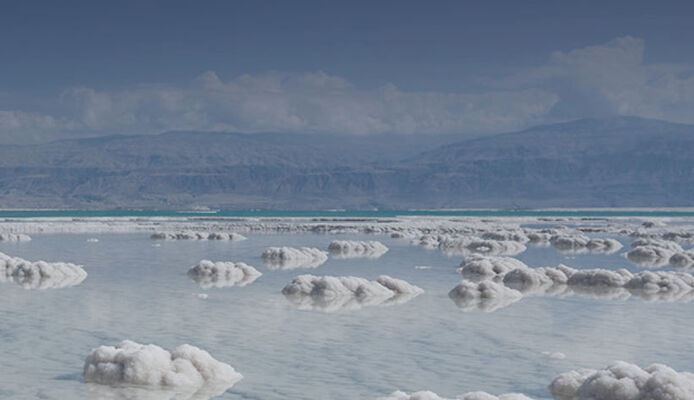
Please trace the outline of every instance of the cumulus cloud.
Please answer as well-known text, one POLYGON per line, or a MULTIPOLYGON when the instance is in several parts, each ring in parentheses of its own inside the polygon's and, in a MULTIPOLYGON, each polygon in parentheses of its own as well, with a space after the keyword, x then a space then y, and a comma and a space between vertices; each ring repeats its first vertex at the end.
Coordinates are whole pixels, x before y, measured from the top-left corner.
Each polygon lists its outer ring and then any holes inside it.
POLYGON ((400 304, 408 301, 422 293, 422 289, 402 280, 383 275, 374 281, 352 276, 344 276, 338 277, 330 276, 299 275, 283 288, 282 292, 288 300, 301 309, 317 310, 329 312, 347 309, 358 309, 364 306, 377 305, 387 305, 400 304))
POLYGON ((246 237, 240 234, 231 232, 208 232, 186 231, 180 231, 178 232, 156 232, 151 235, 151 238, 157 240, 222 240, 235 241, 246 240, 246 237))
POLYGON ((213 262, 209 260, 203 260, 188 270, 188 276, 203 288, 239 286, 245 286, 251 283, 263 274, 253 267, 241 262, 237 263, 229 262, 213 262))
MULTIPOLYGON (((456 397, 455 400, 532 400, 532 399, 524 395, 516 393, 504 394, 497 396, 484 392, 479 391, 477 392, 470 392, 456 397)), ((378 400, 454 400, 452 399, 447 399, 439 396, 435 393, 430 391, 423 391, 408 393, 401 391, 392 392, 389 396, 379 398, 378 400)))
POLYGON ((644 64, 643 59, 645 44, 642 39, 626 36, 616 38, 604 44, 589 46, 564 52, 560 51, 551 54, 546 65, 531 68, 508 77, 499 85, 507 87, 523 88, 527 87, 540 88, 556 94, 560 100, 551 112, 557 118, 578 118, 592 116, 617 115, 627 115, 661 119, 677 122, 692 123, 694 119, 688 111, 694 104, 694 66, 688 65, 644 64))
POLYGON ((0 130, 6 134, 6 140, 34 139, 119 133, 134 134, 149 134, 172 130, 228 131, 245 132, 305 132, 355 134, 400 133, 411 134, 472 133, 494 133, 519 129, 538 124, 578 118, 609 115, 626 115, 662 119, 675 122, 694 123, 694 66, 683 64, 644 64, 645 42, 638 38, 623 36, 604 43, 550 54, 545 63, 501 76, 476 78, 480 90, 468 93, 407 91, 390 84, 371 89, 361 88, 343 78, 322 72, 274 72, 242 75, 225 79, 213 71, 207 71, 181 85, 155 85, 147 84, 107 91, 84 87, 67 88, 55 101, 54 116, 29 110, 0 110, 0 130))
POLYGON ((153 344, 145 345, 126 340, 115 346, 101 346, 92 350, 84 362, 83 375, 85 382, 116 386, 132 386, 162 389, 185 389, 193 392, 210 389, 216 391, 221 387, 224 392, 243 377, 229 365, 216 360, 207 352, 189 344, 178 346, 173 353, 153 344))
POLYGON ((560 400, 682 400, 694 398, 694 374, 687 372, 679 372, 665 365, 655 364, 643 369, 636 365, 622 361, 618 361, 602 369, 579 369, 562 374, 555 378, 548 387, 555 399, 560 400))
POLYGON ((86 278, 87 274, 81 266, 70 263, 58 262, 50 263, 43 261, 31 262, 21 258, 13 257, 0 253, 0 282, 13 282, 26 289, 41 289, 64 288, 78 285, 86 278))
POLYGON ((390 83, 375 89, 360 89, 342 78, 321 72, 245 74, 225 80, 211 70, 198 76, 186 85, 144 85, 112 91, 101 91, 85 87, 70 88, 61 94, 56 109, 70 109, 60 117, 16 110, 0 111, 0 128, 28 135, 81 135, 118 132, 134 134, 181 130, 252 132, 309 132, 364 135, 381 133, 422 134, 496 132, 516 129, 535 124, 557 101, 556 94, 533 88, 510 90, 497 89, 479 93, 415 92, 402 90, 390 83))
POLYGON ((326 262, 328 258, 328 253, 315 248, 303 247, 298 248, 286 247, 270 247, 265 250, 261 256, 265 265, 272 269, 316 268, 326 262))
POLYGON ((328 249, 330 255, 336 258, 370 258, 374 259, 380 257, 388 251, 388 247, 377 241, 355 241, 335 240, 330 243, 328 249))

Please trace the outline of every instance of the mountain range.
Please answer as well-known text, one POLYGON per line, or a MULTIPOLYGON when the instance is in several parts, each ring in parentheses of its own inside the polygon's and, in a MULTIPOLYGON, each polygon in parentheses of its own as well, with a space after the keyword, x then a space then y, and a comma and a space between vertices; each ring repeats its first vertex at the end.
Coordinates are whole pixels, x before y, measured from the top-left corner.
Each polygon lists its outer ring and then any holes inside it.
POLYGON ((183 209, 192 207, 293 209, 519 208, 559 207, 694 206, 694 126, 632 117, 598 118, 535 127, 521 131, 480 137, 411 135, 351 136, 277 133, 253 134, 193 132, 171 132, 155 135, 102 137, 20 146, 0 146, 0 208, 164 208, 183 209))

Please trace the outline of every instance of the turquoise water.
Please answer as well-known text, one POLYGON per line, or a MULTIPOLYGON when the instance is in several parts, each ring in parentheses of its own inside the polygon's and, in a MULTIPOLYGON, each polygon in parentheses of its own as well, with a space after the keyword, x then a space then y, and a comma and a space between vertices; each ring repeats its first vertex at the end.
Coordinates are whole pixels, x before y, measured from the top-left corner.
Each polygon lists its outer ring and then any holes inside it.
POLYGON ((274 217, 322 217, 345 218, 384 218, 400 216, 461 216, 484 217, 694 217, 694 210, 650 210, 646 209, 638 210, 627 209, 623 210, 616 209, 604 210, 271 210, 248 209, 244 210, 179 211, 175 210, 0 210, 0 218, 24 218, 69 217, 75 218, 88 217, 231 217, 247 218, 274 217))

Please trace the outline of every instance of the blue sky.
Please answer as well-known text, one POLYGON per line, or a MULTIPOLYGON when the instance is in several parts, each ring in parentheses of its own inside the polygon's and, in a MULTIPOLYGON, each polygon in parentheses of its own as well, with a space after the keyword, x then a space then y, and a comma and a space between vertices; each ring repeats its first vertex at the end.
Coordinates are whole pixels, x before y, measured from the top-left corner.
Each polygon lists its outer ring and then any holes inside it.
POLYGON ((0 141, 27 142, 120 133, 149 134, 172 129, 346 133, 463 134, 494 133, 538 124, 591 116, 631 115, 694 123, 689 111, 694 104, 693 3, 624 1, 609 2, 503 1, 473 2, 354 1, 346 2, 271 1, 51 2, 4 1, 0 3, 0 48, 3 53, 0 78, 0 141))

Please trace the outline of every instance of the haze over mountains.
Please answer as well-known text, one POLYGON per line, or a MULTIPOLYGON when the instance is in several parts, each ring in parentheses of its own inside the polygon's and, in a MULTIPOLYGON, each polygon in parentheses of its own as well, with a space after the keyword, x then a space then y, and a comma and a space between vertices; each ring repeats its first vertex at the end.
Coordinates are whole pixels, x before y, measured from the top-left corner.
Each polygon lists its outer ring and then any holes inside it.
POLYGON ((345 208, 349 209, 384 208, 508 208, 634 206, 694 206, 694 126, 630 117, 602 119, 587 119, 532 128, 523 131, 483 137, 404 135, 357 136, 175 132, 152 136, 119 136, 54 142, 40 145, 0 147, 0 208, 64 207, 71 208, 188 208, 192 207, 308 209, 345 208))

